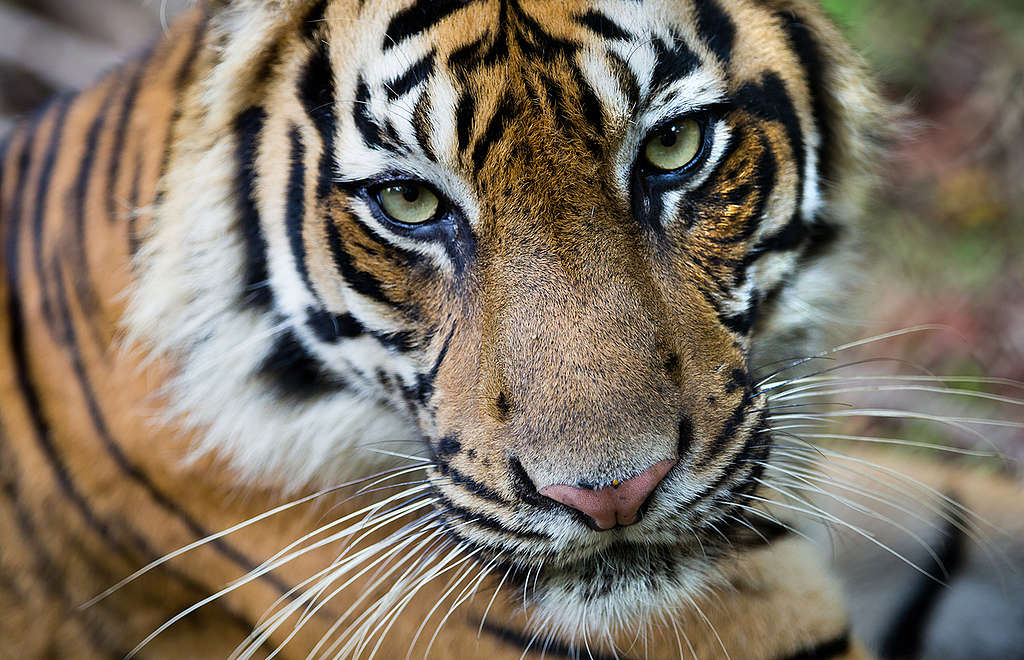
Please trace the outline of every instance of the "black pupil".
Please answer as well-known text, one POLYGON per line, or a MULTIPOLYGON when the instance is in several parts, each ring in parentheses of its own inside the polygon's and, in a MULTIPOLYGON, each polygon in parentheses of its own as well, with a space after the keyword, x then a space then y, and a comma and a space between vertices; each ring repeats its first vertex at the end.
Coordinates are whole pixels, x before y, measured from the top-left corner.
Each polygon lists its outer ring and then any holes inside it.
POLYGON ((402 186, 400 189, 401 194, 406 201, 410 203, 416 202, 420 197, 420 192, 418 188, 413 186, 402 186))
POLYGON ((679 127, 674 125, 665 129, 659 138, 662 146, 668 148, 674 146, 678 140, 679 127))

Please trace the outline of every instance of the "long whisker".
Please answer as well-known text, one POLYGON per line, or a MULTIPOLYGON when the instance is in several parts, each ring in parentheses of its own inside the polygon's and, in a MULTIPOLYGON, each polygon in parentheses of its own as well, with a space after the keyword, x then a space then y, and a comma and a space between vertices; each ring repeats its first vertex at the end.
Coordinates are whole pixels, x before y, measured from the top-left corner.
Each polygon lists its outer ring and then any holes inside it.
POLYGON ((783 401, 797 399, 861 392, 916 392, 931 393, 988 400, 1011 405, 1024 406, 1024 400, 982 392, 968 390, 921 385, 881 385, 836 387, 830 383, 825 385, 817 384, 805 385, 772 396, 772 401, 783 401))
MULTIPOLYGON (((360 526, 342 531, 283 557, 273 562, 265 563, 242 578, 233 582, 224 588, 186 608, 162 624, 130 651, 126 658, 132 658, 154 639, 179 621, 192 613, 247 584, 267 573, 313 550, 364 530, 360 526)), ((403 510, 393 514, 389 520, 399 518, 427 505, 432 504, 433 500, 412 505, 408 511, 403 510)), ((331 524, 336 525, 347 519, 354 518, 357 514, 352 514, 331 524)), ((395 499, 408 495, 403 493, 388 499, 395 499)))
POLYGON ((783 490, 761 479, 754 479, 763 486, 786 497, 797 499, 803 506, 771 500, 754 495, 745 494, 742 496, 755 501, 760 501, 792 510, 815 518, 828 520, 851 531, 890 553, 893 556, 899 559, 918 572, 933 580, 937 579, 912 561, 894 549, 858 527, 833 515, 822 509, 799 498, 795 498, 793 494, 783 490))
POLYGON ((869 337, 835 347, 815 355, 797 359, 783 368, 770 374, 757 383, 758 388, 779 374, 815 359, 823 359, 838 353, 862 346, 915 333, 940 330, 957 332, 952 327, 939 324, 924 324, 869 337))
POLYGON ((960 383, 974 385, 997 385, 1024 390, 1024 382, 1006 378, 971 376, 933 376, 890 374, 882 374, 878 375, 869 375, 815 376, 797 377, 786 382, 793 384, 864 381, 881 381, 944 384, 960 383))
MULTIPOLYGON (((779 466, 762 463, 767 468, 782 472, 794 478, 797 482, 789 480, 777 480, 776 483, 787 487, 826 496, 855 511, 891 525, 895 527, 912 538, 929 554, 936 564, 945 570, 941 560, 929 544, 915 532, 907 527, 881 514, 840 495, 817 486, 814 481, 828 483, 827 481, 803 476, 779 466)), ((879 497, 868 494, 864 490, 846 485, 843 489, 902 510, 929 526, 937 529, 933 523, 918 515, 912 513, 908 510, 879 497)))
MULTIPOLYGON (((349 487, 356 486, 365 481, 387 473, 393 470, 386 470, 376 474, 320 490, 309 495, 281 505, 214 534, 205 537, 165 555, 141 568, 107 589, 80 605, 78 609, 86 609, 105 599, 152 570, 172 560, 213 541, 226 537, 250 526, 289 510, 349 487)), ((399 470, 404 468, 393 468, 399 470)))
MULTIPOLYGON (((251 642, 245 651, 233 657, 249 658, 283 623, 297 612, 299 607, 305 606, 306 609, 293 627, 292 631, 270 657, 273 657, 287 645, 309 620, 337 594, 376 566, 393 558, 419 539, 425 526, 433 520, 433 515, 422 516, 416 523, 394 533, 384 540, 370 546, 342 563, 340 558, 315 576, 319 585, 306 591, 302 598, 277 612, 250 635, 251 642), (331 595, 317 603, 317 598, 335 581, 366 560, 375 556, 377 558, 354 574, 331 595), (329 574, 328 578, 322 577, 329 574)), ((404 556, 403 562, 410 558, 411 553, 404 556)))
POLYGON ((803 433, 802 437, 809 439, 840 440, 898 446, 921 448, 954 454, 989 458, 998 457, 1000 454, 987 451, 967 449, 920 441, 914 441, 895 438, 888 438, 828 433, 803 433))

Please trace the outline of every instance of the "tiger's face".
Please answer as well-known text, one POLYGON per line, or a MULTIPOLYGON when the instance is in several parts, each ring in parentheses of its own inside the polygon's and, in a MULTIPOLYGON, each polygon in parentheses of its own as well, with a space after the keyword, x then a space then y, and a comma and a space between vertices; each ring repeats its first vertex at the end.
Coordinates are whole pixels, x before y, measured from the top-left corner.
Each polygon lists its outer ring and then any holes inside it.
MULTIPOLYGON (((554 620, 581 611, 606 621, 627 620, 671 605, 703 584, 743 516, 741 494, 754 492, 771 445, 765 396, 758 388, 757 364, 806 354, 813 320, 793 308, 835 290, 819 260, 841 231, 842 212, 830 210, 822 189, 850 150, 856 92, 840 88, 857 64, 821 45, 830 28, 816 9, 799 3, 732 0, 417 1, 413 2, 318 2, 275 31, 276 45, 261 44, 260 94, 237 102, 227 154, 238 159, 239 224, 234 309, 253 324, 252 359, 238 371, 238 409, 255 410, 281 431, 272 451, 240 433, 209 441, 251 472, 274 472, 308 460, 306 474, 328 482, 345 480, 355 425, 367 442, 402 433, 418 437, 430 458, 427 473, 449 536, 536 583, 534 601, 554 620), (372 427, 383 416, 410 423, 372 427)), ((219 346, 242 341, 236 331, 193 351, 195 363, 216 361, 219 346)), ((192 385, 180 407, 202 409, 202 390, 192 385)))

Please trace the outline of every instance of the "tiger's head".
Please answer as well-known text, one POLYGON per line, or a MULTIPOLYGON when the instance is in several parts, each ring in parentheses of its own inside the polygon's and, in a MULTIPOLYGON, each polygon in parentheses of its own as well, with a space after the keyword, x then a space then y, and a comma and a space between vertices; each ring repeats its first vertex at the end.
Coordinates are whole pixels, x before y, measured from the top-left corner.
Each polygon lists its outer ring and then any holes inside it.
POLYGON ((705 584, 744 512, 739 493, 754 493, 771 441, 757 367, 812 353, 821 327, 815 311, 839 298, 844 287, 837 246, 848 235, 883 112, 855 57, 815 5, 798 0, 406 0, 393 2, 239 0, 212 4, 206 74, 189 97, 153 224, 142 244, 127 326, 178 365, 169 390, 171 412, 197 431, 198 449, 225 456, 241 479, 296 488, 312 482, 330 485, 370 473, 383 458, 359 446, 397 440, 414 441, 430 458, 426 471, 447 535, 536 583, 534 602, 553 623, 630 621, 673 606, 705 584))

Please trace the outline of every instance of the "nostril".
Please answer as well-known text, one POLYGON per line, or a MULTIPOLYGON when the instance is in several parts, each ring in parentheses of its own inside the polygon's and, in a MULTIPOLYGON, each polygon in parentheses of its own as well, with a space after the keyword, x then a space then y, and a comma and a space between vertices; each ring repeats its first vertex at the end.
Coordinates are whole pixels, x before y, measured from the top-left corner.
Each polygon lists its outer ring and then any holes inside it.
POLYGON ((583 513, 594 521, 598 530, 609 530, 619 525, 628 526, 638 521, 638 512, 654 490, 676 463, 677 459, 668 459, 655 464, 636 476, 624 481, 598 489, 592 489, 559 484, 546 487, 540 490, 539 494, 583 513))

